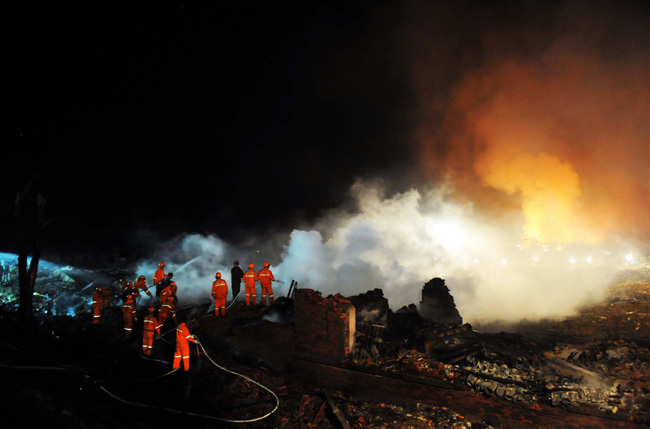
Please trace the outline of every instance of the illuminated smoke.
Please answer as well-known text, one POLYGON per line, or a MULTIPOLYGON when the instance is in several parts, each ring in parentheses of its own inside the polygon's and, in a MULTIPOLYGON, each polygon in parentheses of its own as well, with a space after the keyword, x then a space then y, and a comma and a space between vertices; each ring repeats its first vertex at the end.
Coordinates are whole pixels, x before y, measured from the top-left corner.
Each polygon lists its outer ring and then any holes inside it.
POLYGON ((494 320, 511 321, 563 316, 571 313, 585 301, 600 299, 619 267, 623 265, 629 248, 614 249, 588 244, 575 244, 567 247, 523 246, 520 240, 520 223, 498 223, 475 212, 471 205, 455 202, 447 190, 412 191, 385 197, 377 187, 359 183, 352 189, 359 204, 359 211, 326 219, 328 224, 320 226, 322 232, 297 230, 293 231, 284 259, 275 271, 281 276, 299 280, 301 286, 315 288, 326 293, 356 294, 380 287, 394 310, 410 303, 419 303, 423 284, 435 276, 444 278, 464 319, 471 322, 494 320))
MULTIPOLYGON (((178 308, 194 304, 211 302, 211 288, 217 271, 229 277, 230 269, 228 251, 228 245, 217 237, 194 234, 186 234, 160 244, 160 248, 155 252, 154 259, 150 259, 136 263, 135 276, 144 275, 153 294, 156 287, 151 287, 153 275, 158 268, 161 261, 165 263, 165 273, 174 273, 173 278, 178 287, 178 308)), ((151 300, 146 296, 142 296, 141 306, 147 304, 151 300)))
POLYGON ((465 321, 482 322, 494 320, 512 321, 567 315, 586 301, 599 299, 619 267, 626 263, 630 248, 610 249, 591 244, 576 244, 564 247, 522 246, 519 241, 521 225, 514 222, 500 224, 474 211, 472 205, 456 202, 447 189, 414 190, 387 196, 379 186, 358 181, 351 190, 359 206, 353 212, 342 211, 322 219, 310 228, 293 230, 282 248, 268 249, 260 254, 251 249, 237 249, 212 236, 188 235, 172 240, 161 248, 161 258, 141 264, 139 271, 153 273, 160 259, 171 267, 168 272, 186 264, 174 277, 178 285, 181 306, 195 302, 210 302, 211 285, 216 271, 228 273, 234 258, 255 263, 258 270, 265 258, 279 262, 271 265, 276 278, 284 282, 274 285, 275 297, 285 296, 293 279, 301 287, 318 289, 325 294, 355 295, 376 288, 382 289, 393 310, 411 303, 419 304, 423 285, 434 276, 444 278, 465 321), (238 257, 247 252, 250 257, 238 257))
MULTIPOLYGON (((403 19, 404 55, 394 62, 409 71, 415 97, 413 139, 417 148, 426 183, 403 193, 384 195, 382 187, 360 182, 351 189, 358 203, 357 210, 332 214, 309 226, 291 231, 282 247, 271 246, 260 254, 250 246, 231 246, 214 237, 188 236, 166 247, 158 259, 168 262, 168 272, 201 255, 175 277, 180 290, 207 301, 215 270, 229 270, 233 259, 260 264, 269 257, 276 277, 286 282, 276 288, 276 297, 285 294, 291 280, 326 293, 356 294, 381 287, 393 308, 419 302, 422 286, 433 277, 444 277, 466 322, 566 316, 585 302, 603 297, 609 284, 622 265, 642 260, 636 250, 650 240, 650 56, 647 45, 649 33, 643 18, 634 21, 634 10, 620 20, 618 9, 588 2, 524 2, 516 12, 465 3, 410 2, 403 19)), ((159 261, 155 259, 141 269, 151 277, 159 261)), ((259 237, 258 243, 279 241, 277 237, 259 237)))
MULTIPOLYGON (((475 30, 482 42, 475 53, 480 60, 459 72, 444 100, 434 91, 419 91, 418 129, 416 136, 423 155, 425 169, 432 180, 447 180, 458 193, 493 215, 513 211, 524 216, 523 238, 544 243, 602 242, 615 239, 635 240, 639 243, 650 240, 650 170, 646 167, 650 161, 650 82, 650 52, 647 45, 640 45, 637 40, 648 37, 648 30, 639 30, 630 19, 628 28, 618 28, 617 38, 608 37, 615 17, 592 17, 588 19, 558 20, 546 30, 552 34, 541 41, 532 21, 529 27, 475 30), (517 43, 525 48, 513 48, 517 43)), ((427 61, 418 58, 414 66, 414 80, 420 90, 429 79, 433 87, 439 66, 434 57, 427 61)), ((425 52, 437 48, 435 43, 420 31, 420 47, 425 52)))

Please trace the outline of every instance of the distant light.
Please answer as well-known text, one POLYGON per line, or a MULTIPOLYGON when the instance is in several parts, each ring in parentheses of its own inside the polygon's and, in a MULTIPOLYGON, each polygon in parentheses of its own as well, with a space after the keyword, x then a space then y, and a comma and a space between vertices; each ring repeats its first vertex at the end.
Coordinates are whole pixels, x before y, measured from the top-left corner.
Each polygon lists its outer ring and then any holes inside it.
POLYGON ((633 257, 631 253, 626 256, 626 260, 629 262, 632 261, 633 257))
POLYGON ((475 258, 474 263, 478 263, 478 259, 476 259, 475 258))
POLYGON ((569 261, 571 264, 575 264, 576 263, 576 259, 574 258, 570 258, 569 261))
POLYGON ((533 260, 535 262, 539 261, 538 260, 538 257, 534 257, 533 260))
POLYGON ((591 257, 587 257, 586 260, 587 263, 591 263, 592 262, 592 258, 591 257))
POLYGON ((504 265, 508 262, 507 261, 506 259, 502 259, 501 263, 504 265))
POLYGON ((549 248, 544 248, 544 251, 547 252, 549 251, 549 248))

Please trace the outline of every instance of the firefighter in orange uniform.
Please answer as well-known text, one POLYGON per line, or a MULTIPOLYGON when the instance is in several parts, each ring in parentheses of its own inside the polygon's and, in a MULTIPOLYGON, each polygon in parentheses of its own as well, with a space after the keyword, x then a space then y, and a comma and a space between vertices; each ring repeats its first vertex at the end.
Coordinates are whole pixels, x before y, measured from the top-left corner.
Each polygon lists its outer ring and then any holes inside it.
POLYGON ((221 316, 225 316, 226 305, 226 301, 228 293, 228 286, 225 280, 221 278, 221 273, 217 272, 215 276, 215 280, 212 286, 212 297, 214 298, 215 312, 215 317, 218 317, 221 312, 221 316))
POLYGON ((162 304, 159 310, 158 323, 158 328, 162 327, 167 319, 170 318, 177 324, 177 319, 175 313, 175 300, 172 295, 166 302, 162 304))
POLYGON ((152 297, 152 293, 148 290, 148 288, 146 284, 146 278, 144 275, 140 275, 136 280, 135 284, 135 288, 138 293, 142 290, 145 293, 150 297, 152 297))
POLYGON ((270 304, 274 302, 274 299, 272 287, 272 281, 275 281, 273 274, 269 268, 271 263, 267 262, 264 262, 264 267, 258 274, 259 281, 260 281, 262 297, 262 304, 266 305, 267 294, 268 295, 270 304))
POLYGON ((160 293, 160 302, 163 303, 167 301, 171 296, 176 297, 177 290, 177 286, 175 282, 171 279, 174 273, 169 273, 166 279, 161 283, 164 285, 160 293))
POLYGON ((110 289, 103 289, 102 287, 98 287, 93 297, 92 305, 93 309, 93 324, 99 323, 100 318, 102 310, 107 307, 112 300, 115 295, 116 295, 114 291, 110 289))
POLYGON ((124 316, 123 318, 124 322, 124 326, 125 338, 130 338, 132 333, 133 327, 133 323, 138 320, 137 318, 136 303, 135 299, 137 294, 133 293, 129 293, 125 298, 124 302, 122 307, 124 316))
POLYGON ((189 342, 193 342, 196 343, 196 340, 187 327, 185 322, 181 322, 176 328, 176 348, 173 363, 173 369, 178 369, 182 358, 184 370, 188 372, 190 363, 189 361, 190 355, 189 342))
POLYGON ((158 321, 155 314, 155 307, 151 306, 148 309, 148 313, 145 317, 143 323, 144 327, 142 342, 142 353, 146 356, 150 356, 152 352, 153 342, 154 338, 154 334, 160 335, 160 326, 158 325, 158 321))
POLYGON ((153 284, 156 285, 156 296, 158 297, 160 294, 162 288, 159 286, 160 282, 165 279, 166 275, 164 271, 165 266, 164 262, 161 262, 153 277, 153 284))
POLYGON ((256 293, 255 284, 258 279, 257 273, 254 269, 254 263, 249 264, 249 269, 244 275, 243 279, 245 286, 246 305, 249 306, 252 301, 252 305, 256 305, 256 293))

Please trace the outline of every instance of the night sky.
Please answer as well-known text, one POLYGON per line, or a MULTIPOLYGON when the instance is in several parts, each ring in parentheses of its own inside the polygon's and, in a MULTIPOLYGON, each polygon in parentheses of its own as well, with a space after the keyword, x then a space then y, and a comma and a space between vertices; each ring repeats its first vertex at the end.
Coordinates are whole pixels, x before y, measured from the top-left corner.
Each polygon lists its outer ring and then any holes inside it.
MULTIPOLYGON (((166 237, 185 232, 214 233, 230 241, 244 240, 245 234, 296 227, 346 203, 350 186, 360 177, 385 179, 389 190, 400 190, 432 178, 431 171, 424 173, 418 162, 421 154, 413 139, 422 122, 414 106, 421 93, 432 93, 432 111, 426 128, 436 129, 454 80, 486 58, 486 34, 499 30, 526 37, 507 39, 509 50, 523 54, 551 43, 545 33, 562 17, 579 9, 591 17, 615 15, 614 2, 431 2, 427 4, 377 1, 303 3, 198 1, 173 2, 13 5, 4 13, 11 26, 5 55, 10 113, 3 146, 3 242, 11 242, 14 193, 40 172, 33 189, 48 196, 47 213, 55 220, 47 229, 48 245, 69 247, 116 242, 129 246, 141 231, 166 237), (434 64, 427 83, 417 82, 412 71, 420 61, 434 64), (419 51, 426 44, 414 42, 421 37, 432 39, 431 50, 419 51)), ((621 15, 648 16, 642 2, 628 2, 621 15)), ((449 150, 442 139, 434 150, 443 155, 449 150)))
POLYGON ((342 203, 355 176, 385 171, 407 163, 409 154, 393 143, 404 133, 405 117, 396 113, 409 97, 405 76, 391 74, 391 58, 399 47, 386 42, 386 34, 373 34, 370 2, 325 2, 321 7, 256 2, 166 2, 153 4, 57 5, 17 8, 8 17, 14 23, 10 48, 11 132, 4 157, 11 170, 4 182, 3 213, 12 212, 13 194, 41 170, 33 189, 48 196, 48 214, 55 220, 46 233, 54 240, 86 242, 110 237, 130 240, 135 229, 147 229, 165 235, 181 232, 213 232, 237 241, 240 230, 264 230, 306 220, 342 203))

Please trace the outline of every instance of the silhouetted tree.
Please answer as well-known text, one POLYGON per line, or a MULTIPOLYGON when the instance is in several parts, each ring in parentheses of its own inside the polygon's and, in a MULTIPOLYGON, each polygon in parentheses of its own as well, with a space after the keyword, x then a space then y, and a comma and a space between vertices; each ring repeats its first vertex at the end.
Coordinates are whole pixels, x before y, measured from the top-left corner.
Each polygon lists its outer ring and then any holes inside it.
POLYGON ((43 229, 49 224, 51 220, 46 219, 44 210, 47 198, 40 194, 32 198, 31 189, 34 180, 38 177, 38 173, 27 185, 22 192, 17 192, 15 203, 15 216, 17 224, 18 267, 20 298, 18 313, 19 320, 26 325, 31 320, 32 314, 34 289, 42 247, 42 237, 43 229), (31 261, 27 263, 31 255, 31 261))

